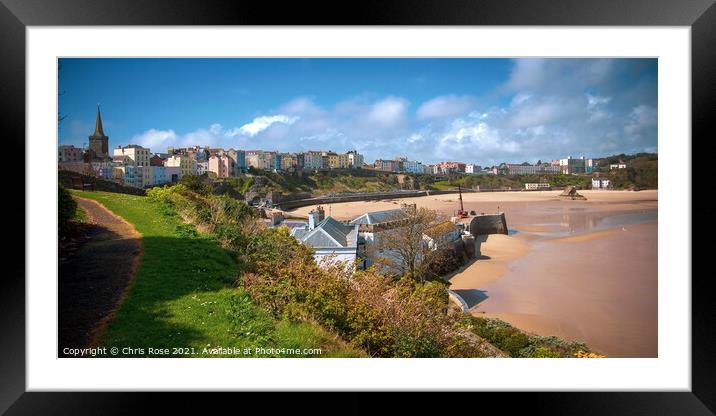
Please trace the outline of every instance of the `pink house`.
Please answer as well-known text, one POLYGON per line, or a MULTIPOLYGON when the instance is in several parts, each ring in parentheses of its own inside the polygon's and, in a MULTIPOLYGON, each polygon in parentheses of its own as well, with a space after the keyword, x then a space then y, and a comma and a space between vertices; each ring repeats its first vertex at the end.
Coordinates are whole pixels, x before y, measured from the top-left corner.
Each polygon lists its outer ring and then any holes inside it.
POLYGON ((208 171, 213 172, 216 176, 220 178, 229 177, 234 175, 234 161, 227 155, 223 154, 219 156, 215 154, 210 157, 208 161, 208 171))

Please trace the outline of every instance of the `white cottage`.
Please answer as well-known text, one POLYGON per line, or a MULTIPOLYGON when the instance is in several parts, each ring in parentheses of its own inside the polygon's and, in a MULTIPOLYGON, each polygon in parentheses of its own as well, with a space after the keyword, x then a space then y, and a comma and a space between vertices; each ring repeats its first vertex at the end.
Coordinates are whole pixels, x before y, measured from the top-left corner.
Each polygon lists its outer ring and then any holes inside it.
POLYGON ((358 235, 359 225, 347 225, 340 222, 331 217, 323 218, 324 213, 320 206, 318 209, 310 212, 308 224, 306 227, 292 229, 292 235, 301 242, 315 249, 314 258, 318 264, 329 263, 341 263, 353 265, 357 258, 359 237, 358 235))

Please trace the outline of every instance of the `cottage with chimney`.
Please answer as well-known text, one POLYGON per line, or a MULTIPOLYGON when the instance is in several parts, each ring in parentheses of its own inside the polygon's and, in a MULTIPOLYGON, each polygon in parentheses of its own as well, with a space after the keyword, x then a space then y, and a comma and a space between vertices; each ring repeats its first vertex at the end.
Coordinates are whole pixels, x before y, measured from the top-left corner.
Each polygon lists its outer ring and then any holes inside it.
POLYGON ((359 224, 349 225, 340 222, 331 217, 325 217, 325 212, 321 206, 309 213, 307 226, 293 229, 292 234, 297 240, 314 249, 314 259, 320 265, 337 264, 341 263, 352 266, 358 257, 359 235, 359 224))

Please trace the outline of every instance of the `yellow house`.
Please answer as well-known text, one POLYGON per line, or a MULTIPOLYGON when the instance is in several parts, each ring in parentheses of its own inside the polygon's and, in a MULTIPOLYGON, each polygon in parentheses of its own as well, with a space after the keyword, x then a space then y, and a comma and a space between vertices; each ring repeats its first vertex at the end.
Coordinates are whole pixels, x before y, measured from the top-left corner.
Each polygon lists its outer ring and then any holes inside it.
POLYGON ((184 155, 173 155, 169 156, 165 162, 164 166, 169 167, 180 167, 182 176, 191 175, 196 175, 196 160, 188 156, 184 155))

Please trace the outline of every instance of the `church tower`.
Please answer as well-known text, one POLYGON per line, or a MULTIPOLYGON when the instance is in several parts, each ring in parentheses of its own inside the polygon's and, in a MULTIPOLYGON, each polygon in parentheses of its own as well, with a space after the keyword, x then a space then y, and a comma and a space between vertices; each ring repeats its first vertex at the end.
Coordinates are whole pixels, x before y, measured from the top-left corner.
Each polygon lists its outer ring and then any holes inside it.
POLYGON ((105 159, 109 158, 108 149, 108 137, 104 134, 100 110, 98 104, 97 111, 95 129, 93 134, 89 138, 89 149, 93 159, 105 159))

